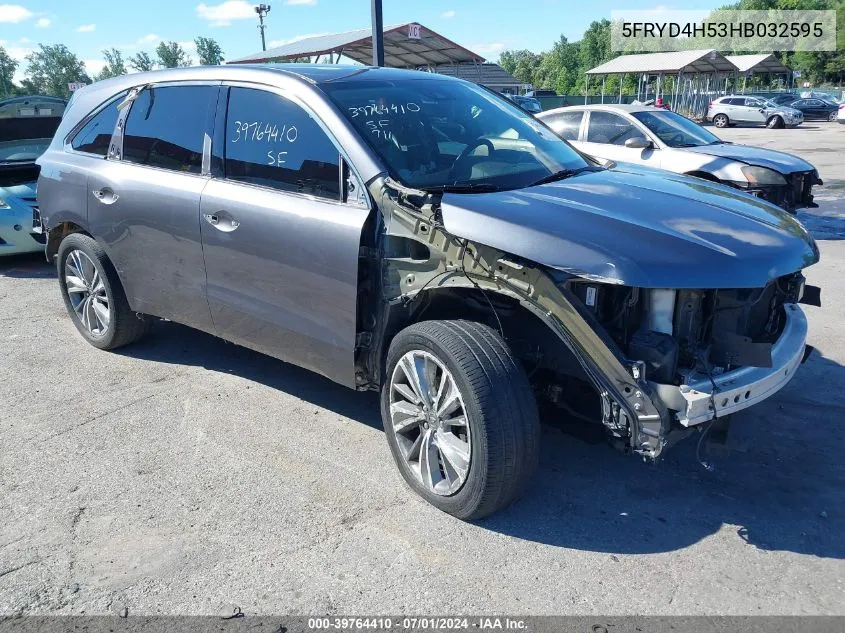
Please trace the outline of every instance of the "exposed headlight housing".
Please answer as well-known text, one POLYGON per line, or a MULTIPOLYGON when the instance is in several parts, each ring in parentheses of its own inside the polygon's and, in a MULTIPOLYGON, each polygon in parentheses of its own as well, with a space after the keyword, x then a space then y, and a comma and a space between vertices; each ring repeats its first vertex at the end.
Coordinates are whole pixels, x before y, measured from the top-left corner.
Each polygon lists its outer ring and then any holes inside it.
POLYGON ((758 166, 746 165, 740 169, 750 185, 786 185, 787 183, 784 177, 779 173, 770 169, 758 166))

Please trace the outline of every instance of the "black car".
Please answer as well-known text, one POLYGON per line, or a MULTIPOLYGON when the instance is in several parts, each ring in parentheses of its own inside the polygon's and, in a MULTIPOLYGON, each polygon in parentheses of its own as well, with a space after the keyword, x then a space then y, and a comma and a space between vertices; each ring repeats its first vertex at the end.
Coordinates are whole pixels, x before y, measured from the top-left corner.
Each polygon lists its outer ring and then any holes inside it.
POLYGON ((786 106, 796 109, 802 112, 805 120, 818 120, 835 121, 839 107, 837 103, 831 100, 818 97, 801 98, 793 94, 784 94, 769 98, 769 100, 779 105, 786 106))

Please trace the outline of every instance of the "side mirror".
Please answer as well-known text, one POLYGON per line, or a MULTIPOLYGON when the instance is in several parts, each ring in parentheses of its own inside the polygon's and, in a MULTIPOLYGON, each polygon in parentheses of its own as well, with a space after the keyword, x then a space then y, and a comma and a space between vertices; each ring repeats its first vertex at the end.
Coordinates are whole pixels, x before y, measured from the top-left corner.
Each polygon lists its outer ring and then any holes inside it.
POLYGON ((626 148, 637 149, 648 149, 653 148, 653 142, 641 136, 627 139, 624 144, 626 148))

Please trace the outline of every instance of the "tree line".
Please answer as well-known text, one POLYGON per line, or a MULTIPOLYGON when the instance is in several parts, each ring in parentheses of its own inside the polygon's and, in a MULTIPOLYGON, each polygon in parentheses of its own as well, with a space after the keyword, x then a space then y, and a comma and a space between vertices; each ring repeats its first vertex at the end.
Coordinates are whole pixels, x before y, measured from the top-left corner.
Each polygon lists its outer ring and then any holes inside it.
MULTIPOLYGON (((593 21, 580 41, 570 42, 562 34, 549 51, 537 53, 527 50, 506 50, 500 54, 499 64, 514 77, 537 88, 552 88, 560 94, 586 94, 599 94, 601 81, 594 79, 585 86, 585 72, 624 53, 611 51, 611 24, 608 19, 593 21)), ((755 10, 817 10, 832 9, 837 11, 837 50, 830 52, 774 52, 775 56, 788 67, 801 72, 801 81, 810 81, 814 86, 836 84, 841 85, 845 75, 845 0, 741 0, 722 9, 755 10)), ((630 74, 622 78, 624 94, 637 94, 637 76, 630 74)), ((608 76, 605 89, 608 94, 618 93, 620 76, 608 76)), ((757 74, 748 78, 748 89, 757 87, 773 78, 757 74)), ((725 54, 741 54, 748 51, 719 51, 725 54)))
MULTIPOLYGON (((161 41, 152 54, 142 51, 127 58, 116 47, 102 50, 105 63, 101 71, 92 77, 87 73, 84 63, 63 44, 47 45, 42 44, 25 58, 26 66, 24 78, 19 85, 12 80, 19 66, 19 62, 11 57, 4 48, 0 45, 0 95, 7 96, 38 94, 68 98, 70 93, 68 83, 89 83, 125 74, 131 69, 140 72, 161 68, 170 68, 190 66, 194 64, 193 59, 179 43, 174 41, 161 41)), ((200 36, 194 39, 199 65, 218 65, 222 63, 224 53, 218 42, 211 38, 200 36)))

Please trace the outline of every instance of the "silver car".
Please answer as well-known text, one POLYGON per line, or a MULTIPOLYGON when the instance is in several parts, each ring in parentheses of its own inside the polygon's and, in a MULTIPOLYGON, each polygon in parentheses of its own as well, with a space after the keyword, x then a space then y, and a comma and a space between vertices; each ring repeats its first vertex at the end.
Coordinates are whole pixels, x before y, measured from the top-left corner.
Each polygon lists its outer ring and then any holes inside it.
POLYGON ((695 122, 673 112, 648 106, 630 105, 593 105, 561 108, 540 113, 536 116, 580 150, 599 159, 638 164, 715 181, 734 187, 771 202, 791 212, 799 208, 818 206, 813 202, 812 187, 822 183, 814 166, 794 155, 763 148, 725 142, 695 122))
MULTIPOLYGON (((767 398, 786 385, 806 356, 807 321, 798 302, 818 304, 818 289, 805 285, 802 270, 818 261, 818 247, 799 222, 773 205, 715 183, 631 166, 605 169, 578 152, 515 104, 475 84, 430 73, 381 68, 286 64, 275 66, 207 66, 128 75, 92 84, 77 93, 49 148, 41 157, 38 196, 47 237, 46 254, 57 266, 59 291, 77 331, 97 349, 114 349, 141 339, 155 317, 173 320, 303 367, 351 389, 381 391, 381 417, 392 456, 410 487, 435 506, 460 518, 479 518, 505 506, 529 485, 541 445, 537 400, 566 418, 575 413, 604 430, 615 446, 654 460, 672 443, 714 419, 723 428, 733 414, 767 398)), ((353 450, 344 454, 352 471, 361 467, 353 450)))
POLYGON ((729 95, 713 100, 708 106, 706 120, 712 122, 716 127, 721 128, 739 124, 744 125, 764 125, 771 128, 795 127, 804 123, 804 116, 801 111, 786 105, 780 105, 760 97, 737 95, 729 95))

